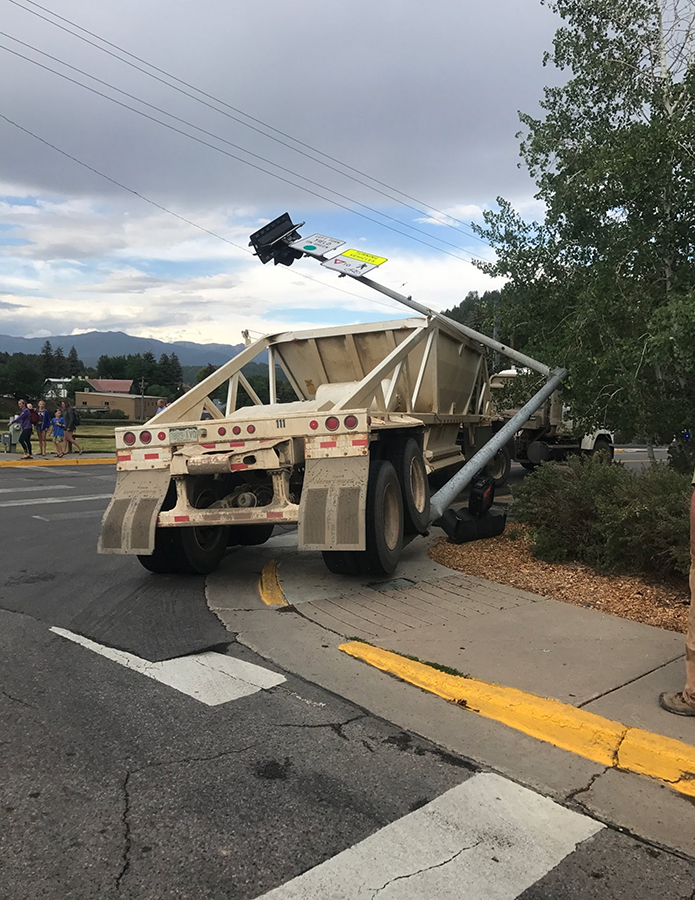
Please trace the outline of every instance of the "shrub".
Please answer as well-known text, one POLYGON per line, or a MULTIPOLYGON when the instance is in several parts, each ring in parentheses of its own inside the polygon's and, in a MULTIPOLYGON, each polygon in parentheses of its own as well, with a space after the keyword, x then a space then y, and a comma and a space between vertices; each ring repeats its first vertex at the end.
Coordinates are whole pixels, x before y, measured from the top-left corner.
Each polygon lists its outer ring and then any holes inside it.
POLYGON ((513 511, 517 520, 532 526, 535 555, 547 561, 580 561, 604 572, 653 573, 664 575, 687 575, 690 565, 689 534, 690 476, 681 475, 662 463, 656 463, 638 473, 619 463, 607 464, 587 457, 573 457, 565 464, 544 463, 514 491, 513 511))

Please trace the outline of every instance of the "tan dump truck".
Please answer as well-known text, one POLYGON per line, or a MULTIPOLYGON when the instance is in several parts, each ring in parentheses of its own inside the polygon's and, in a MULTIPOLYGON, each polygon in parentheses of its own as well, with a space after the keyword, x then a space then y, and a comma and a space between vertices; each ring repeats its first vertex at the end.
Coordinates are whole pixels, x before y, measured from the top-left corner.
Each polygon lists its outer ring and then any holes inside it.
MULTIPOLYGON (((117 485, 102 524, 99 552, 133 554, 152 572, 210 572, 220 563, 229 546, 264 543, 278 524, 298 525, 298 549, 321 551, 327 567, 334 573, 390 575, 396 568, 407 535, 423 533, 436 521, 456 540, 468 540, 501 532, 505 519, 489 509, 492 494, 484 481, 471 492, 471 510, 452 513, 448 508, 455 496, 490 462, 518 423, 538 406, 565 375, 509 350, 515 360, 543 372, 549 381, 505 429, 478 449, 475 429, 490 433, 491 401, 484 346, 505 352, 509 349, 357 274, 355 278, 425 315, 396 321, 271 335, 254 343, 143 426, 116 429, 117 485), (242 367, 264 351, 268 354, 270 403, 262 403, 243 374, 242 367), (458 441, 463 429, 472 455, 455 477, 431 497, 428 478, 435 472, 465 462, 458 441), (282 370, 298 398, 291 402, 277 403, 276 366, 282 370), (228 400, 222 413, 209 397, 226 383, 228 400), (240 384, 255 404, 236 408, 240 384)), ((295 226, 273 243, 287 261, 288 238, 296 241, 295 226)))

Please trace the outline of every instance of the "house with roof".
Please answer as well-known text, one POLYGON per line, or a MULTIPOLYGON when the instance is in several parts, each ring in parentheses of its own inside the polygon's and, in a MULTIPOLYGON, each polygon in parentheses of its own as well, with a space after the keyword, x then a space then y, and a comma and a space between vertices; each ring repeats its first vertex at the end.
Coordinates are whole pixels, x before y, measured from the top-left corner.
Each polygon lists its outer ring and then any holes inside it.
POLYGON ((104 379, 90 378, 86 381, 94 391, 98 393, 114 393, 127 394, 131 391, 133 379, 104 379))

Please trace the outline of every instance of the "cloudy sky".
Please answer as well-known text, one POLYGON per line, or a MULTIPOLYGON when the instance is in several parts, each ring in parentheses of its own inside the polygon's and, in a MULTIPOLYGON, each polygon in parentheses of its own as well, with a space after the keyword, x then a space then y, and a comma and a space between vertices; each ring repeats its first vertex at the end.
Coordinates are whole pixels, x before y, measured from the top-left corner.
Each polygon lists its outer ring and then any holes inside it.
POLYGON ((0 114, 131 190, 127 192, 0 118, 0 333, 29 336, 113 329, 168 340, 238 342, 242 328, 265 333, 306 326, 381 319, 403 312, 350 279, 339 279, 308 259, 287 268, 262 265, 248 253, 248 234, 284 210, 306 225, 301 234, 324 233, 390 260, 379 270, 378 280, 438 309, 459 302, 467 292, 494 286, 469 260, 492 255, 467 227, 502 194, 530 217, 542 215, 533 200, 534 185, 518 166, 517 110, 536 112, 543 85, 555 75, 541 64, 559 20, 536 0, 383 0, 302 4, 278 2, 127 0, 105 4, 79 0, 0 0, 0 80, 4 87, 0 114), (105 53, 124 54, 74 26, 79 26, 140 58, 127 57, 140 71, 105 53), (144 63, 176 76, 178 91, 145 73, 172 80, 144 63), (77 80, 124 106, 74 84, 77 80))

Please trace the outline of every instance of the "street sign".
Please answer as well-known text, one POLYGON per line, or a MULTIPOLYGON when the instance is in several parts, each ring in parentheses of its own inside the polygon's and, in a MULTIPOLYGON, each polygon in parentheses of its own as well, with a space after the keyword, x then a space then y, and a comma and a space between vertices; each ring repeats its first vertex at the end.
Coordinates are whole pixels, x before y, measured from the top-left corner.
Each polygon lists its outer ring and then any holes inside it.
POLYGON ((321 234, 313 234, 307 238, 303 238, 289 244, 292 248, 312 256, 321 257, 328 253, 332 252, 345 243, 344 241, 326 236, 321 234))
POLYGON ((324 261, 321 265, 327 268, 335 270, 342 274, 358 277, 364 275, 368 272, 387 261, 387 259, 382 257, 356 250, 348 250, 343 253, 331 259, 324 261))

